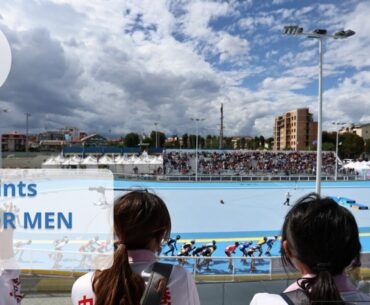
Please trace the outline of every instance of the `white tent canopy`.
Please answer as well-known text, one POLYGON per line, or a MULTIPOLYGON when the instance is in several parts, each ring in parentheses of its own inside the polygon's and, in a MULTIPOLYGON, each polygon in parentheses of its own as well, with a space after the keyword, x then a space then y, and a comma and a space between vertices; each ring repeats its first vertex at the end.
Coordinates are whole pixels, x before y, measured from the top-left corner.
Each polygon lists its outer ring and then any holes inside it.
POLYGON ((83 159, 82 164, 85 165, 96 165, 97 167, 98 163, 98 162, 97 158, 96 158, 92 156, 87 156, 87 157, 83 159))
POLYGON ((154 172, 163 166, 163 156, 152 156, 144 152, 141 156, 133 155, 129 157, 127 155, 117 156, 116 158, 105 155, 99 158, 99 159, 91 155, 88 156, 84 159, 76 155, 68 158, 66 158, 61 155, 55 157, 51 157, 42 164, 42 168, 57 168, 74 166, 78 167, 97 168, 99 165, 104 166, 108 166, 113 172, 131 174, 135 173, 144 174, 149 174, 154 172))

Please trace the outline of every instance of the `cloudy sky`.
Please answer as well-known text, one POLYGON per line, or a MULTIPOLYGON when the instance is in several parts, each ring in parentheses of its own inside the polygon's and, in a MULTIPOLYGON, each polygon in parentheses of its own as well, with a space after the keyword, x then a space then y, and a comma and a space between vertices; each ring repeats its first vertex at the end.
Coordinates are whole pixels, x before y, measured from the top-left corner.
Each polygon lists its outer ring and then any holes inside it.
POLYGON ((327 40, 324 60, 324 128, 333 130, 331 122, 335 120, 358 123, 370 123, 370 1, 353 1, 233 0, 228 1, 152 0, 1 0, 0 15, 0 28, 8 39, 12 50, 13 62, 9 78, 0 89, 0 107, 10 111, 0 114, 0 132, 15 130, 22 132, 25 128, 25 112, 33 113, 30 119, 31 131, 36 132, 68 126, 75 126, 89 132, 118 135, 131 131, 148 132, 154 128, 154 122, 159 122, 159 128, 169 134, 195 133, 190 117, 206 118, 200 125, 201 134, 217 134, 219 127, 219 106, 224 103, 225 135, 258 135, 271 136, 274 116, 298 107, 308 107, 317 116, 318 42, 310 39, 283 36, 281 30, 284 25, 299 24, 308 31, 317 28, 326 28, 330 32, 349 28, 356 31, 356 35, 346 40, 327 40))

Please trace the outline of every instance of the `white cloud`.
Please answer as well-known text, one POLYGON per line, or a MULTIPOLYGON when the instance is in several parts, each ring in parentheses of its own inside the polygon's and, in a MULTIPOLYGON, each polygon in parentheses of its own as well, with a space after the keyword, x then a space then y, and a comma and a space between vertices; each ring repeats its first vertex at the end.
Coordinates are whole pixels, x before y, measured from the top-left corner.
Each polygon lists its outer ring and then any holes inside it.
POLYGON ((210 35, 212 38, 212 30, 209 26, 209 22, 217 17, 224 16, 231 12, 229 10, 229 5, 225 2, 221 3, 208 1, 190 1, 186 8, 187 14, 183 17, 181 21, 183 25, 184 29, 184 33, 193 38, 202 38, 208 40, 210 35))
POLYGON ((309 82, 309 80, 305 78, 290 77, 286 77, 274 78, 268 77, 263 80, 261 85, 261 89, 272 90, 276 91, 287 90, 292 90, 303 89, 309 82))
POLYGON ((248 41, 247 41, 236 36, 233 36, 225 32, 221 32, 223 33, 220 33, 220 38, 216 45, 220 54, 220 58, 221 62, 222 62, 230 58, 232 58, 236 57, 240 55, 245 55, 249 53, 249 48, 248 41))
MULTIPOLYGON (((363 109, 369 108, 369 74, 366 69, 370 63, 369 17, 369 2, 360 2, 350 13, 340 15, 341 8, 316 4, 296 9, 283 7, 285 1, 275 0, 284 8, 274 11, 267 6, 250 16, 251 2, 193 1, 107 0, 103 3, 99 0, 2 0, 0 27, 6 29, 24 66, 31 67, 38 49, 41 55, 35 63, 49 63, 35 69, 13 70, 12 83, 2 88, 1 94, 6 95, 14 113, 23 113, 27 97, 10 95, 9 87, 16 85, 26 94, 35 95, 39 113, 38 122, 34 121, 33 129, 43 129, 45 124, 56 128, 68 123, 90 131, 103 132, 110 129, 117 133, 132 131, 150 131, 155 120, 161 122, 163 130, 171 134, 189 132, 190 126, 189 117, 201 114, 207 119, 203 130, 209 130, 218 124, 220 103, 225 102, 225 122, 228 134, 258 134, 271 135, 274 116, 298 107, 310 107, 315 113, 317 97, 303 91, 318 77, 317 42, 307 40, 297 41, 298 52, 291 48, 287 53, 281 45, 281 36, 260 34, 267 29, 280 32, 281 24, 293 22, 300 16, 309 29, 317 10, 328 28, 352 28, 358 33, 347 41, 328 41, 324 59, 324 76, 340 77, 339 85, 324 92, 325 118, 331 120, 343 117, 349 120, 364 121, 370 117, 363 109), (343 66, 354 67, 359 71, 353 75, 344 72, 343 66), (34 86, 24 87, 30 79, 40 84, 36 91, 34 86), (216 22, 228 20, 235 22, 224 27, 216 22), (240 28, 256 30, 252 40, 249 32, 240 28), (41 96, 51 97, 43 105, 41 96), (47 46, 55 51, 47 53, 47 46), (36 40, 37 34, 45 38, 36 40)), ((8 122, 17 127, 24 118, 14 116, 8 122)), ((0 126, 3 130, 6 124, 0 121, 0 126)))

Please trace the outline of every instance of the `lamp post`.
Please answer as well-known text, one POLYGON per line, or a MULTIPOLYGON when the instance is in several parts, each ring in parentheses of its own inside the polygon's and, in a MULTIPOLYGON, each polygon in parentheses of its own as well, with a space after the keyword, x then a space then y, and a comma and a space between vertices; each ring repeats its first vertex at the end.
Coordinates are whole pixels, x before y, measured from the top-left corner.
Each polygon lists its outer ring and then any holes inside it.
POLYGON ((203 118, 191 118, 191 120, 195 122, 196 126, 196 153, 195 170, 195 181, 198 181, 198 133, 199 135, 198 128, 198 122, 206 120, 203 118))
POLYGON ((25 144, 26 148, 26 152, 28 152, 28 138, 29 122, 29 118, 31 115, 31 113, 27 112, 25 113, 26 117, 26 144, 25 142, 26 146, 25 144))
POLYGON ((157 150, 158 146, 158 134, 157 130, 158 122, 155 122, 154 124, 155 126, 155 130, 156 128, 155 133, 155 140, 156 138, 155 143, 156 143, 155 146, 157 150))
POLYGON ((301 36, 305 36, 311 38, 318 39, 319 43, 319 73, 318 96, 318 124, 317 143, 316 178, 316 192, 319 196, 321 192, 321 176, 322 154, 322 106, 323 98, 322 100, 323 90, 323 44, 324 40, 329 38, 338 39, 344 39, 354 35, 356 33, 351 30, 343 30, 338 32, 333 35, 327 34, 327 29, 317 29, 312 32, 304 32, 302 27, 296 26, 284 26, 283 33, 287 35, 301 36))
POLYGON ((336 151, 335 168, 335 173, 334 180, 337 181, 338 173, 338 156, 339 136, 339 126, 341 126, 345 125, 345 123, 337 122, 332 122, 333 125, 336 125, 336 151))
MULTIPOLYGON (((0 170, 2 167, 2 133, 0 133, 0 170)), ((0 109, 0 113, 6 113, 9 111, 6 109, 0 109)))

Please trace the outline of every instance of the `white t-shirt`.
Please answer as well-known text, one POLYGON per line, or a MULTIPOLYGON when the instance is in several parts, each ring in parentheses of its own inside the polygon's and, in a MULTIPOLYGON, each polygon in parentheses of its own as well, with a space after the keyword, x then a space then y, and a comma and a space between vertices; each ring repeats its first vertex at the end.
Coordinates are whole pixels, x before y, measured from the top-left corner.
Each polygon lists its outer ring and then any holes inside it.
POLYGON ((0 270, 0 305, 16 305, 20 304, 22 298, 21 296, 20 287, 19 270, 0 270))
MULTIPOLYGON (((362 302, 358 304, 365 305, 370 305, 370 295, 361 292, 355 289, 357 288, 348 280, 348 278, 343 274, 334 276, 334 280, 338 289, 343 300, 349 302, 362 302)), ((281 296, 277 294, 261 293, 257 293, 253 298, 250 305, 288 305, 285 301, 281 296)), ((288 292, 300 289, 296 282, 287 288, 284 292, 288 292)), ((308 274, 303 277, 311 277, 316 275, 308 274)))
MULTIPOLYGON (((281 296, 277 294, 261 293, 257 293, 259 294, 255 294, 250 304, 251 305, 287 305, 287 304, 281 296)), ((351 291, 349 292, 343 292, 342 291, 341 296, 344 301, 353 302, 360 302, 359 305, 370 305, 370 296, 364 293, 356 291, 351 291)))
MULTIPOLYGON (((181 267, 174 265, 161 303, 163 305, 200 305, 199 298, 194 279, 191 274, 181 267)), ((95 305, 95 296, 92 289, 92 282, 94 273, 90 272, 79 278, 74 284, 72 288, 72 301, 74 305, 95 305)), ((153 264, 156 261, 153 253, 154 260, 153 258, 143 262, 129 262, 133 272, 140 274, 146 283, 148 282, 152 270, 153 264)), ((142 251, 150 252, 145 250, 137 250, 135 251, 129 251, 130 260, 132 252, 144 252, 142 251)))

